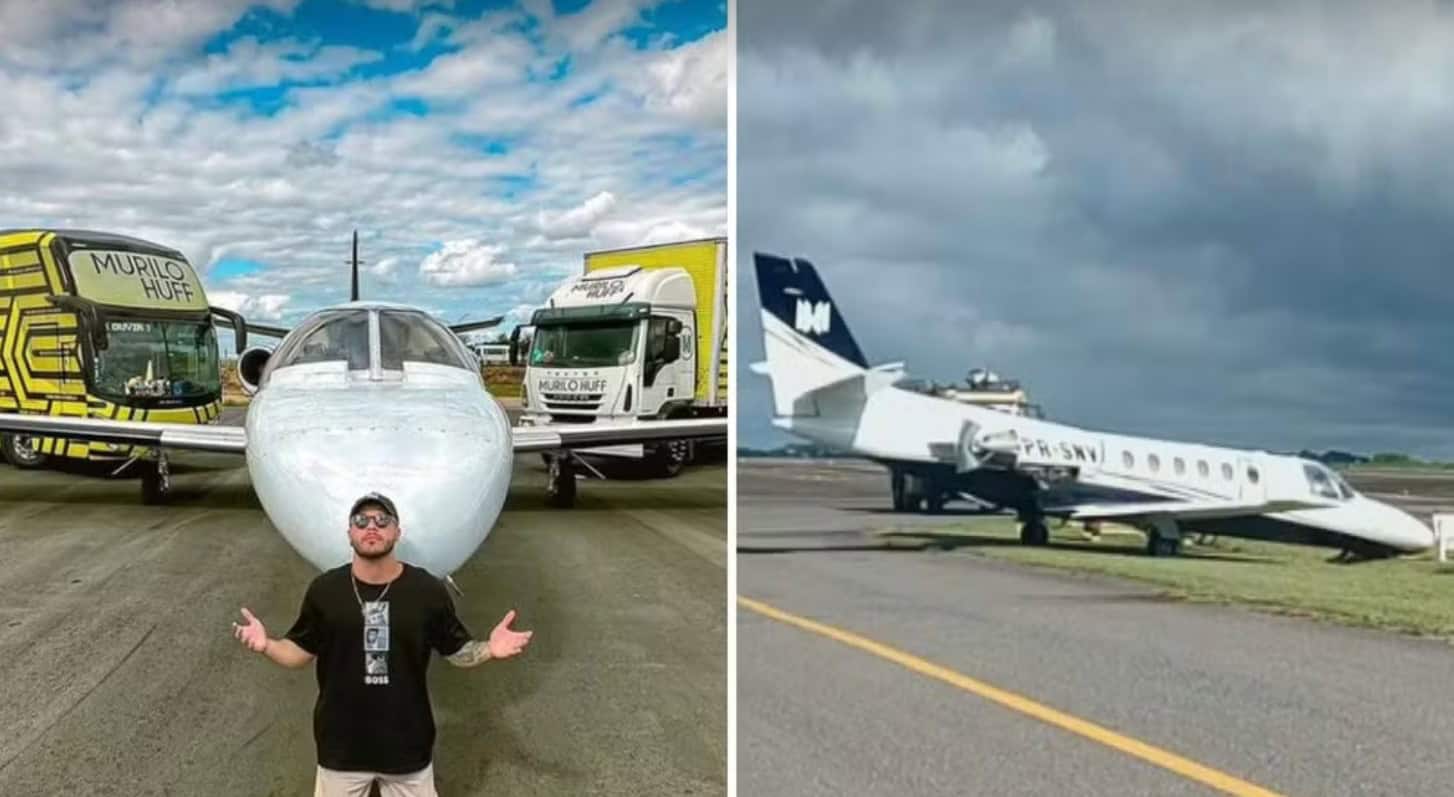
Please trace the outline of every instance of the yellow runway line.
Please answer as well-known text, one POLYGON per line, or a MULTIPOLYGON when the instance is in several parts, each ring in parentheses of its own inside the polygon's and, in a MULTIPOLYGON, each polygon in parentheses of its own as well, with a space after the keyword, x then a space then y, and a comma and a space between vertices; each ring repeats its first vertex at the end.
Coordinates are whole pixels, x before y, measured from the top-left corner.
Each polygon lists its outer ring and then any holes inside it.
POLYGON ((917 673, 944 682, 1028 716, 1084 737, 1223 792, 1240 797, 1282 797, 1277 793, 1175 754, 1049 707, 1014 693, 998 688, 892 647, 841 629, 798 616, 753 599, 737 596, 739 605, 761 615, 837 641, 895 663, 917 673))

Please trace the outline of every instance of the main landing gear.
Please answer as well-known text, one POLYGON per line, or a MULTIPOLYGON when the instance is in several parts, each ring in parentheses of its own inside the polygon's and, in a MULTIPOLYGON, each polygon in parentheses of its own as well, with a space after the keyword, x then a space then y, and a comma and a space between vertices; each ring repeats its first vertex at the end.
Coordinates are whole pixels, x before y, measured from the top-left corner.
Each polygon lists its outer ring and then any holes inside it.
POLYGON ((1148 555, 1154 557, 1173 557, 1179 555, 1181 543, 1181 532, 1175 521, 1169 518, 1158 518, 1153 520, 1146 530, 1148 555))
POLYGON ((1049 544, 1049 531, 1042 515, 1032 514, 1021 516, 1020 538, 1023 545, 1041 547, 1049 544))
POLYGON ((931 514, 939 514, 943 509, 949 493, 940 485, 932 479, 895 468, 890 473, 892 505, 895 512, 915 512, 926 511, 931 514))
POLYGON ((574 506, 577 493, 577 471, 574 458, 570 453, 561 452, 544 455, 548 468, 548 479, 546 491, 547 505, 559 508, 569 508, 574 506))

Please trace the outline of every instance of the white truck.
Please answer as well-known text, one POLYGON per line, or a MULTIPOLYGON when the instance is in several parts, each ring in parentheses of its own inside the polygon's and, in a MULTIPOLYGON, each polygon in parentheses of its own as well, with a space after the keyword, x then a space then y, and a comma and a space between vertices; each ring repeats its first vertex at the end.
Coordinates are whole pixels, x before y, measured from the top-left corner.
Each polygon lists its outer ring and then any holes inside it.
MULTIPOLYGON (((533 333, 525 344, 520 326, 511 333, 511 364, 525 363, 521 424, 564 423, 620 424, 635 421, 727 416, 728 389, 728 258, 726 238, 710 238, 585 254, 583 273, 564 282, 529 320, 533 333)), ((653 444, 592 449, 585 453, 639 459, 653 475, 671 477, 696 458, 701 443, 669 441, 653 444)), ((545 457, 551 468, 551 502, 565 506, 574 501, 576 457, 549 454, 545 457)))

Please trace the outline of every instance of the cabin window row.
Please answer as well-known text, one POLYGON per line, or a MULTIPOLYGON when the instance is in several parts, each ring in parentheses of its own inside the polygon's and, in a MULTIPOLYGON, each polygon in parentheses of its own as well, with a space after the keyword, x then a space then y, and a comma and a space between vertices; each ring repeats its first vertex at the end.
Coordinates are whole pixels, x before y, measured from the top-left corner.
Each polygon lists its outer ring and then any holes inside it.
MULTIPOLYGON (((1186 461, 1181 457, 1175 457, 1173 461, 1173 470, 1178 477, 1186 474, 1187 466, 1186 461)), ((1198 460, 1196 464, 1198 475, 1202 478, 1210 478, 1211 468, 1206 460, 1198 460)), ((1146 461, 1151 472, 1156 473, 1160 471, 1161 463, 1160 456, 1151 453, 1146 461)), ((1223 479, 1230 481, 1234 479, 1234 470, 1231 464, 1223 462, 1220 466, 1220 471, 1223 479)), ((1122 461, 1126 469, 1134 469, 1136 460, 1134 454, 1129 451, 1123 451, 1122 461)), ((1247 477, 1250 483, 1255 484, 1260 480, 1260 474, 1255 466, 1248 466, 1247 471, 1247 477)))

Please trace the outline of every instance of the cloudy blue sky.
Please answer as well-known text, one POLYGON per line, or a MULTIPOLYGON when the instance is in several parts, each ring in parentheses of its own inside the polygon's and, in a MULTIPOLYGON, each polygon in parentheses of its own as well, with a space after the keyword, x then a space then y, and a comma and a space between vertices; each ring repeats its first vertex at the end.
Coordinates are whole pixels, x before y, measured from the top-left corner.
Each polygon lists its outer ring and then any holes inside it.
MULTIPOLYGON (((1454 460, 1454 157, 1454 6, 1446 2, 1028 2, 838 1, 815 5, 739 0, 738 175, 739 363, 762 357, 751 251, 803 256, 817 263, 867 356, 874 362, 907 361, 911 374, 954 382, 978 364, 1022 380, 1051 417, 1100 429, 1275 449, 1397 450, 1454 460)), ((770 427, 765 378, 741 372, 741 440, 750 446, 785 441, 770 427)))
POLYGON ((594 249, 726 233, 727 52, 725 0, 527 0, 518 4, 444 0, 123 0, 55 0, 41 13, 28 3, 0 3, 6 48, 0 51, 0 175, 0 226, 65 225, 138 235, 177 247, 200 269, 211 300, 263 321, 290 323, 320 305, 347 300, 350 235, 359 229, 363 296, 418 303, 450 321, 512 313, 504 329, 540 301, 594 249))

